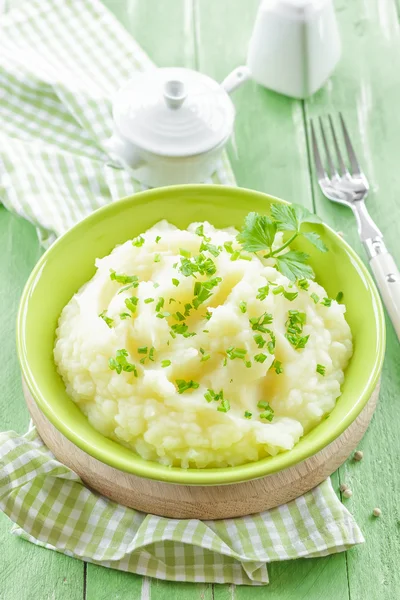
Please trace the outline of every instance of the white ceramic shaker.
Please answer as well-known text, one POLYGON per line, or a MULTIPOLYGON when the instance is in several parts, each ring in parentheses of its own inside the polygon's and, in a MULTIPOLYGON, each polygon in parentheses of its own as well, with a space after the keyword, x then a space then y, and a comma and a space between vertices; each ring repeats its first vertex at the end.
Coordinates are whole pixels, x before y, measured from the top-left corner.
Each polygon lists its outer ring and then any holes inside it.
POLYGON ((295 98, 306 98, 322 87, 334 70, 340 57, 341 48, 337 23, 332 0, 262 0, 258 12, 249 46, 247 63, 253 79, 264 87, 295 98))

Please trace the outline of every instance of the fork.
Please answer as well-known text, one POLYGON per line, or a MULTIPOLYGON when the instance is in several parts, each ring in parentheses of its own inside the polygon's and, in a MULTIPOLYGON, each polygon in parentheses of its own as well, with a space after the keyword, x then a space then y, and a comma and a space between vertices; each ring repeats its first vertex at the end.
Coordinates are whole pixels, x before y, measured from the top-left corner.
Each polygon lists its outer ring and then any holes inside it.
POLYGON ((341 113, 339 113, 340 122, 351 171, 347 168, 340 149, 332 117, 328 114, 328 119, 335 152, 337 159, 338 169, 335 165, 329 146, 323 120, 319 116, 320 131, 328 168, 328 173, 324 168, 319 149, 313 120, 310 121, 312 146, 318 183, 324 195, 333 202, 346 205, 351 208, 356 219, 360 238, 368 256, 370 266, 399 340, 400 340, 400 273, 391 254, 387 250, 381 232, 368 213, 365 203, 369 190, 368 180, 362 171, 353 148, 348 131, 341 113))

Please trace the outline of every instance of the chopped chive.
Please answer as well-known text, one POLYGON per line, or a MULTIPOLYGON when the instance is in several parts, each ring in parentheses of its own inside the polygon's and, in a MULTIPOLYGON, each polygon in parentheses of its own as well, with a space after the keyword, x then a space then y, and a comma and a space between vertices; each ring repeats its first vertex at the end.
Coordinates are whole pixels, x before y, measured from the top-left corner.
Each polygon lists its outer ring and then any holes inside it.
POLYGON ((139 247, 143 245, 145 241, 145 240, 142 236, 138 236, 132 240, 132 245, 136 247, 139 247))
POLYGON ((186 258, 190 258, 191 256, 191 252, 181 248, 179 250, 180 255, 186 258))
POLYGON ((309 281, 306 279, 299 279, 297 283, 298 287, 299 287, 304 290, 308 290, 309 286, 309 281))
POLYGON ((344 295, 342 291, 339 291, 336 297, 336 302, 338 302, 338 303, 342 301, 343 297, 343 295, 344 295))
POLYGON ((247 419, 251 419, 252 417, 252 413, 248 411, 245 411, 244 413, 244 417, 247 419))
POLYGON ((319 296, 315 293, 311 293, 310 296, 313 300, 316 305, 319 301, 319 296))
POLYGON ((179 284, 180 283, 178 279, 174 278, 172 278, 172 284, 177 287, 179 284))
POLYGON ((276 374, 280 375, 283 371, 282 363, 278 360, 275 359, 272 364, 270 368, 271 371, 271 369, 275 370, 276 374))
POLYGON ((138 298, 133 296, 134 297, 126 298, 124 301, 126 307, 130 310, 132 314, 136 312, 138 302, 138 298))
POLYGON ((284 288, 283 285, 280 285, 276 287, 271 292, 275 295, 282 294, 284 292, 284 288))
POLYGON ((202 224, 196 228, 195 233, 197 235, 201 237, 205 236, 204 235, 204 224, 202 224))
POLYGON ((223 362, 223 366, 227 366, 227 357, 225 357, 223 362))
POLYGON ((146 298, 144 301, 145 304, 148 304, 154 302, 154 298, 146 298))
POLYGON ((154 362, 154 356, 155 348, 153 347, 151 347, 149 353, 149 360, 154 362))
POLYGON ((127 359, 128 355, 128 351, 125 349, 121 349, 116 351, 116 357, 111 357, 108 362, 110 370, 115 370, 118 375, 123 371, 126 372, 133 372, 135 377, 138 377, 138 373, 136 367, 131 363, 127 359))
POLYGON ((273 319, 272 314, 264 312, 260 317, 254 317, 249 319, 249 321, 251 325, 253 330, 263 332, 261 333, 266 333, 267 329, 264 325, 271 324, 273 319))
POLYGON ((180 312, 179 311, 172 315, 177 321, 183 321, 185 320, 185 316, 180 312))
POLYGON ((208 353, 206 353, 201 357, 200 362, 204 362, 210 359, 211 357, 212 356, 208 353))
POLYGON ((230 410, 230 404, 228 400, 227 399, 223 399, 222 398, 221 403, 217 408, 218 411, 226 413, 227 412, 230 410))
POLYGON ((239 308, 242 313, 246 313, 247 307, 247 302, 243 301, 242 300, 239 304, 239 308))
POLYGON ((291 292, 285 291, 284 290, 283 295, 287 300, 292 301, 298 297, 298 292, 291 292))
POLYGON ((158 300, 158 301, 155 308, 156 312, 159 312, 164 305, 164 298, 162 297, 161 296, 158 300))
POLYGON ((226 352, 228 356, 231 360, 238 358, 240 359, 244 359, 247 353, 246 349, 231 347, 226 350, 226 352))
POLYGON ((226 241, 228 242, 224 242, 223 247, 224 245, 225 250, 230 254, 233 254, 233 247, 232 249, 233 242, 231 241, 226 241))
POLYGON ((270 422, 272 421, 274 416, 274 412, 272 408, 270 407, 265 411, 261 413, 260 413, 259 417, 262 419, 265 419, 269 421, 270 422))
POLYGON ((240 255, 240 251, 239 250, 237 250, 235 251, 231 254, 230 260, 232 261, 235 261, 239 259, 240 255))
POLYGON ((162 360, 161 363, 161 367, 164 368, 165 368, 171 365, 171 361, 167 359, 166 360, 162 360))
POLYGON ((156 317, 160 318, 160 319, 169 317, 170 315, 171 317, 171 313, 167 311, 162 311, 164 312, 158 312, 156 315, 156 317))
POLYGON ((247 368, 251 368, 252 364, 251 366, 251 361, 244 361, 244 363, 246 367, 247 368))
POLYGON ((258 288, 258 293, 256 297, 256 299, 263 300, 268 296, 269 292, 269 285, 268 285, 258 288))
POLYGON ((154 257, 154 261, 155 263, 159 263, 161 260, 161 255, 158 253, 156 253, 154 257))
POLYGON ((265 346, 266 342, 262 336, 260 335, 262 334, 257 334, 253 336, 253 338, 259 348, 263 348, 265 346))
POLYGON ((131 316, 131 314, 124 312, 123 313, 119 313, 121 314, 119 315, 121 320, 125 320, 126 318, 130 318, 131 316))
POLYGON ((316 368, 316 372, 323 376, 325 376, 326 367, 320 364, 317 364, 316 368))
POLYGON ((190 389, 195 389, 199 388, 199 383, 196 382, 192 380, 187 381, 180 379, 179 379, 175 381, 176 384, 178 389, 178 393, 181 394, 185 392, 190 389))
POLYGON ((155 241, 158 245, 158 243, 161 239, 161 236, 157 236, 155 239, 155 241))
POLYGON ((184 307, 185 309, 184 315, 187 316, 191 315, 190 314, 191 309, 193 308, 191 304, 189 303, 185 303, 184 307))
POLYGON ((114 321, 112 318, 108 317, 106 313, 107 312, 105 309, 103 312, 98 315, 101 319, 102 318, 109 328, 112 328, 114 323, 114 321))
POLYGON ((325 306, 330 307, 332 303, 332 299, 327 297, 325 297, 321 302, 321 304, 325 306))
POLYGON ((176 299, 172 298, 170 298, 168 302, 168 304, 171 304, 172 302, 176 302, 176 299))
POLYGON ((134 287, 136 287, 140 284, 138 282, 138 278, 136 275, 130 276, 129 276, 125 274, 117 274, 114 269, 110 269, 110 279, 119 283, 126 284, 130 284, 134 287))
POLYGON ((160 287, 160 284, 156 282, 153 284, 154 289, 155 288, 156 288, 160 287))
POLYGON ((147 345, 146 347, 138 347, 138 349, 137 350, 139 354, 147 354, 148 349, 147 345))
POLYGON ((267 358, 267 355, 263 353, 261 353, 256 355, 255 354, 254 359, 255 361, 260 363, 264 363, 267 358))

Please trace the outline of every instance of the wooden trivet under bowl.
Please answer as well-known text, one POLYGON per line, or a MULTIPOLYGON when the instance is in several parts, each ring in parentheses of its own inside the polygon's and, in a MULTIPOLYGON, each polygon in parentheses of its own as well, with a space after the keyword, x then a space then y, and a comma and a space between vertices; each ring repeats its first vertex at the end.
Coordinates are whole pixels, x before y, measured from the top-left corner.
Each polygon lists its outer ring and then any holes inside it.
POLYGON ((368 426, 376 406, 380 384, 378 383, 366 406, 355 420, 337 439, 313 456, 289 468, 267 476, 245 482, 221 485, 189 485, 173 484, 140 477, 121 471, 99 461, 79 448, 60 433, 41 412, 24 383, 24 393, 30 414, 40 436, 58 460, 75 471, 89 487, 116 502, 147 513, 174 518, 222 519, 242 516, 264 511, 288 502, 302 495, 319 484, 341 466, 357 446, 368 426))

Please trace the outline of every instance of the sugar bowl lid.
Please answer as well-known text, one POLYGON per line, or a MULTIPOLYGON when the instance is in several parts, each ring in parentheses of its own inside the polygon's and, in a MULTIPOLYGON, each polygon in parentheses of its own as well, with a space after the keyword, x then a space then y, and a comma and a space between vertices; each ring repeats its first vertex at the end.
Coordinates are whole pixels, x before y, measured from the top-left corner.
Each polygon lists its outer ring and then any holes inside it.
POLYGON ((210 77, 193 70, 182 68, 160 68, 137 74, 118 91, 115 97, 113 107, 113 115, 115 127, 120 135, 137 146, 152 153, 170 157, 196 155, 210 150, 226 140, 232 132, 235 114, 234 106, 228 94, 222 86, 210 77))

